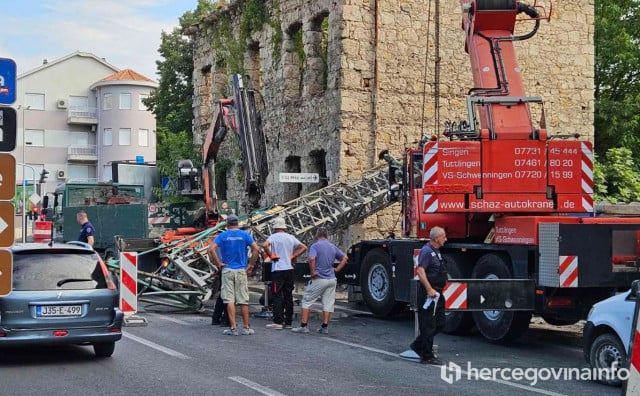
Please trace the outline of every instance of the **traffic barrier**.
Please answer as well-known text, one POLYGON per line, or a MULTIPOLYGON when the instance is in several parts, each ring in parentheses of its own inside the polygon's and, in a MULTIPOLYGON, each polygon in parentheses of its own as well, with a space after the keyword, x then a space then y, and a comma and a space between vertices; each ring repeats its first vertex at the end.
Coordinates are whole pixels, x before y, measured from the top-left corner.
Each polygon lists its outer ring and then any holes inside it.
POLYGON ((130 252, 121 252, 120 255, 120 308, 125 315, 125 325, 146 325, 146 319, 134 315, 137 311, 137 272, 138 254, 130 252))
POLYGON ((640 281, 637 280, 632 283, 631 293, 635 296, 635 305, 631 333, 629 341, 629 355, 627 369, 628 367, 628 378, 623 384, 623 395, 640 395, 640 326, 638 318, 640 310, 640 281))
POLYGON ((33 241, 38 243, 50 241, 52 238, 52 222, 48 221, 34 221, 32 231, 33 241))

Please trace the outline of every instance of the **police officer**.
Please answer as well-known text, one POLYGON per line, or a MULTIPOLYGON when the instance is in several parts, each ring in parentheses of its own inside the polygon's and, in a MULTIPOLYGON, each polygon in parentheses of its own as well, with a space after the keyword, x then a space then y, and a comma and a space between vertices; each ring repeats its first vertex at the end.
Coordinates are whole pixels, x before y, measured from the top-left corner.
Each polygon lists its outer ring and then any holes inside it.
POLYGON ((419 311, 418 316, 420 335, 409 345, 420 357, 420 363, 424 364, 443 365, 433 351, 433 343, 435 335, 443 329, 445 321, 444 307, 445 303, 442 290, 447 281, 446 269, 439 248, 443 246, 447 240, 445 229, 436 226, 431 229, 429 242, 424 245, 420 250, 417 274, 419 279, 418 296, 419 311), (425 309, 425 302, 430 302, 425 309))

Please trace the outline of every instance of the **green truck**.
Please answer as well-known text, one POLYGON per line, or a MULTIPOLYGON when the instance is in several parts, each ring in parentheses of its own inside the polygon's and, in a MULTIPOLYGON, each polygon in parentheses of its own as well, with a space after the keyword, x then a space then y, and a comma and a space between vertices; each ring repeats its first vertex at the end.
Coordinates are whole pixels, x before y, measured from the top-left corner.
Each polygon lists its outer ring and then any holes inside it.
POLYGON ((121 185, 113 183, 63 183, 58 186, 53 194, 53 202, 51 210, 47 209, 47 218, 54 220, 55 238, 66 242, 78 239, 80 228, 75 215, 81 210, 86 211, 89 219, 95 227, 95 237, 94 249, 106 257, 117 257, 117 251, 115 243, 115 235, 127 238, 146 238, 149 232, 148 215, 148 205, 144 195, 144 185, 121 185))

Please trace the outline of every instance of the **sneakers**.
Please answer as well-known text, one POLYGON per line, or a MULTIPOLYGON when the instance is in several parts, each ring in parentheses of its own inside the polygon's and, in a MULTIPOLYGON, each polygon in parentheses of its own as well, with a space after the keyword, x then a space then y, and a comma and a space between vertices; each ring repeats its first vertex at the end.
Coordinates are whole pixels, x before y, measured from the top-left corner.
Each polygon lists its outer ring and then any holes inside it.
POLYGON ((223 335, 238 336, 239 334, 237 330, 238 329, 232 328, 228 329, 226 329, 223 331, 223 335))
POLYGON ((284 327, 282 328, 287 329, 292 329, 292 325, 290 324, 284 324, 284 327))
POLYGON ((242 335, 251 335, 255 334, 255 331, 251 328, 246 327, 242 329, 241 332, 242 335))
POLYGON ((426 358, 422 358, 420 361, 421 364, 425 364, 438 366, 442 366, 444 364, 438 358, 434 356, 435 357, 426 358))
POLYGON ((304 326, 306 327, 296 327, 291 329, 291 331, 298 333, 302 333, 306 334, 310 333, 308 326, 304 326))
POLYGON ((322 327, 318 328, 317 332, 321 334, 329 334, 328 327, 322 327))
POLYGON ((284 328, 285 327, 281 324, 275 323, 271 323, 266 325, 266 328, 271 329, 276 329, 280 330, 284 328))

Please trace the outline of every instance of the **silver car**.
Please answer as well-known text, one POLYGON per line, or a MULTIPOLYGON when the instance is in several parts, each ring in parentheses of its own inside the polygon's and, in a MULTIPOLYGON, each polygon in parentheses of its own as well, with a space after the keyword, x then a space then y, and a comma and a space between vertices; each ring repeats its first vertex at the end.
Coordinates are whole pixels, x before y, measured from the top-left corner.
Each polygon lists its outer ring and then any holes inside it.
POLYGON ((118 307, 118 291, 105 264, 89 245, 78 242, 63 244, 17 244, 10 248, 13 255, 13 290, 8 296, 0 297, 0 347, 11 346, 66 344, 92 345, 95 353, 99 357, 109 357, 114 353, 115 342, 122 338, 123 313, 118 307))

